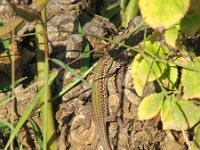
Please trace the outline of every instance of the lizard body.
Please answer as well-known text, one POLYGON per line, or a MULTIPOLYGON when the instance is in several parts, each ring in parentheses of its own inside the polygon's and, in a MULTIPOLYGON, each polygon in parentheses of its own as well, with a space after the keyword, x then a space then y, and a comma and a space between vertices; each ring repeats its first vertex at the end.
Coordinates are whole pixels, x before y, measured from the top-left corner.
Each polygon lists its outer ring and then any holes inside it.
MULTIPOLYGON (((113 59, 109 54, 104 54, 104 55, 99 61, 94 71, 94 80, 92 86, 92 105, 96 122, 97 128, 97 132, 99 132, 100 137, 104 150, 112 150, 109 140, 109 138, 106 126, 106 122, 108 115, 108 111, 109 111, 108 107, 108 103, 107 96, 108 98, 107 87, 107 80, 108 74, 114 60, 113 59)), ((109 52, 113 51, 111 50, 116 50, 115 48, 118 44, 119 43, 127 39, 132 35, 136 33, 141 28, 145 26, 143 25, 145 24, 141 23, 135 27, 128 33, 124 33, 115 38, 116 39, 112 41, 114 42, 109 49, 109 52)))
POLYGON ((94 111, 95 119, 97 127, 97 132, 99 132, 100 140, 102 143, 104 150, 112 150, 111 147, 109 140, 109 138, 106 126, 106 117, 108 117, 108 103, 107 96, 108 98, 107 87, 107 79, 108 71, 109 71, 111 67, 113 62, 113 58, 108 55, 104 55, 99 61, 94 71, 94 80, 92 86, 92 106, 94 111))

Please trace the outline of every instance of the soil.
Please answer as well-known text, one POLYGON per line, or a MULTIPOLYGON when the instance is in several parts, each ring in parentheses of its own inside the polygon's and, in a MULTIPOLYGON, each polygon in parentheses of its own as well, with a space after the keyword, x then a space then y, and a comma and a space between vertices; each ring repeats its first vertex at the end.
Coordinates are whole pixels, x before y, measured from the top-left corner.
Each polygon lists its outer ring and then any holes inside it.
MULTIPOLYGON (((124 150, 134 149, 141 150, 169 150, 174 149, 179 150, 188 149, 181 133, 173 131, 164 131, 159 116, 147 121, 142 121, 138 120, 137 111, 142 98, 136 94, 131 73, 131 62, 136 54, 132 51, 118 46, 115 49, 114 54, 120 52, 113 65, 110 72, 111 75, 108 80, 108 91, 109 95, 108 99, 109 113, 118 119, 108 122, 108 130, 110 142, 113 149, 124 150)), ((125 30, 121 31, 117 31, 117 27, 107 19, 101 16, 95 15, 97 1, 93 0, 50 0, 47 6, 47 32, 55 32, 48 35, 48 39, 50 51, 50 57, 58 59, 68 64, 80 57, 80 51, 74 53, 69 50, 78 49, 82 46, 80 41, 69 41, 72 35, 77 34, 78 28, 78 24, 80 23, 85 34, 91 34, 86 36, 94 53, 91 53, 91 57, 90 64, 92 65, 102 55, 102 49, 107 49, 111 44, 93 36, 116 37, 129 32, 131 26, 125 30)), ((93 78, 92 72, 85 78, 90 84, 79 83, 68 91, 60 98, 53 102, 58 140, 59 150, 66 149, 78 150, 86 149, 101 149, 102 147, 96 134, 96 126, 92 118, 91 99, 91 85, 93 78)), ((14 89, 16 96, 15 114, 14 118, 17 119, 22 115, 38 91, 37 87, 33 85, 37 80, 36 52, 34 35, 18 39, 20 55, 17 71, 18 75, 17 78, 24 77, 28 77, 25 81, 14 89), (31 88, 26 88, 32 86, 31 88)), ((18 140, 22 143, 24 149, 39 149, 31 122, 27 121, 20 130, 17 136, 18 140)), ((60 91, 76 79, 73 75, 68 72, 61 70, 58 76, 52 85, 53 97, 60 91)), ((10 122, 13 118, 13 103, 9 102, 0 106, 0 119, 10 122)), ((0 83, 10 83, 10 72, 5 70, 6 66, 0 61, 0 68, 1 74, 0 83)), ((126 40, 126 44, 133 46, 142 40, 144 32, 141 31, 126 40)), ((144 95, 148 95, 159 90, 153 82, 147 85, 144 95)), ((42 130, 41 118, 39 113, 32 113, 30 117, 38 126, 42 130)), ((34 28, 33 23, 28 23, 18 32, 25 33, 34 32, 34 28)), ((8 138, 4 133, 0 133, 0 148, 3 149, 8 138)), ((81 58, 74 63, 70 65, 76 72, 80 74, 80 70, 81 58)), ((11 92, 1 92, 0 99, 4 99, 11 96, 11 92)), ((51 69, 59 69, 59 67, 51 62, 51 69)), ((35 110, 39 107, 38 105, 35 110)))

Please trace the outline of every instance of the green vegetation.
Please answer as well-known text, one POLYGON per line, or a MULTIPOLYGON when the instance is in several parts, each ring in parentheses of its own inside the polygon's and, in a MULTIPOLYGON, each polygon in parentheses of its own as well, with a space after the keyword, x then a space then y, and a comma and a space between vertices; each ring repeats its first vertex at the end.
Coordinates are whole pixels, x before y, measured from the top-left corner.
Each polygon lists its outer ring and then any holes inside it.
MULTIPOLYGON (((194 136, 192 144, 187 142, 188 147, 194 150, 198 149, 200 144, 200 108, 199 104, 200 96, 200 60, 199 53, 189 47, 185 41, 190 38, 194 38, 199 35, 200 27, 200 9, 199 0, 146 0, 122 0, 112 4, 105 3, 101 7, 100 15, 108 17, 111 20, 117 17, 122 19, 119 28, 127 28, 130 20, 134 19, 140 13, 144 21, 153 31, 150 36, 145 34, 144 40, 135 47, 130 47, 122 42, 118 42, 101 37, 98 37, 109 41, 137 52, 132 63, 132 74, 134 87, 137 94, 141 98, 141 102, 138 108, 138 114, 139 120, 146 120, 151 119, 159 115, 163 126, 163 130, 176 130, 185 133, 189 129, 194 129, 194 136), (144 95, 145 88, 148 83, 155 83, 161 90, 149 95, 144 95)), ((7 49, 8 56, 11 57, 9 53, 9 45, 15 36, 10 37, 10 33, 16 33, 24 24, 27 19, 23 14, 28 13, 32 21, 36 22, 35 30, 38 52, 37 51, 38 73, 37 81, 25 89, 27 90, 35 85, 38 85, 38 92, 22 116, 16 121, 10 123, 3 120, 0 121, 0 131, 8 137, 7 143, 5 149, 12 145, 13 140, 16 136, 23 125, 26 121, 31 123, 37 138, 37 142, 41 149, 57 149, 57 140, 54 119, 55 118, 52 109, 53 105, 52 102, 65 93, 80 81, 89 84, 84 79, 87 75, 95 66, 89 67, 90 58, 89 57, 90 46, 86 39, 85 40, 81 57, 84 58, 81 64, 81 69, 82 75, 77 74, 73 69, 58 59, 49 59, 48 52, 49 54, 46 29, 45 7, 48 1, 36 0, 35 4, 39 11, 34 13, 34 10, 28 11, 25 9, 13 9, 17 16, 11 23, 0 26, 0 38, 3 42, 5 51, 7 49), (49 60, 63 68, 74 76, 76 80, 64 88, 54 97, 52 97, 51 85, 58 74, 58 70, 50 71, 49 60), (40 103, 40 109, 43 125, 42 136, 37 125, 29 116, 38 102, 40 103)), ((0 85, 0 92, 5 92, 13 90, 18 84, 23 82, 26 78, 21 78, 9 84, 0 85)), ((13 94, 11 98, 0 100, 0 106, 14 99, 17 96, 13 94)), ((78 32, 84 36, 80 23, 78 32)), ((17 139, 19 147, 21 142, 17 139)), ((128 37, 135 31, 132 32, 128 37)))

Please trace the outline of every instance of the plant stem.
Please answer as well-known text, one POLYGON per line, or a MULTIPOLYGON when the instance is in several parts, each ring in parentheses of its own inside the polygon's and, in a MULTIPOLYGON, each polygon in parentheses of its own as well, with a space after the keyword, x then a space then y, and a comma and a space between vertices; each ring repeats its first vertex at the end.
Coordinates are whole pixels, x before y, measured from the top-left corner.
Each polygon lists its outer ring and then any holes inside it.
POLYGON ((40 99, 41 109, 41 114, 44 127, 43 130, 43 149, 46 149, 53 150, 57 149, 57 145, 55 128, 54 121, 52 105, 51 100, 52 99, 51 94, 51 89, 49 85, 48 84, 49 64, 48 61, 48 47, 46 31, 46 20, 45 9, 43 9, 42 12, 42 20, 37 20, 36 26, 35 27, 36 33, 40 33, 38 34, 36 34, 37 42, 37 46, 38 50, 37 54, 38 80, 40 80, 44 79, 44 82, 42 82, 38 84, 38 88, 39 90, 43 87, 45 87, 45 91, 43 95, 42 95, 40 99))

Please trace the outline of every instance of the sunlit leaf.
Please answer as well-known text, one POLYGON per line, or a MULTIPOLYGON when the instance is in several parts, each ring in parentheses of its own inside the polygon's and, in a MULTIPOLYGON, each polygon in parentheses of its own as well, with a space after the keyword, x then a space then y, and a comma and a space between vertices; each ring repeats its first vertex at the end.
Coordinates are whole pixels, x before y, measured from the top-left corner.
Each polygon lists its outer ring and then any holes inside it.
POLYGON ((154 80, 159 78, 165 71, 167 65, 163 63, 155 61, 154 59, 150 57, 146 57, 144 60, 143 59, 139 65, 138 72, 138 76, 139 74, 140 79, 145 81, 147 80, 151 82, 151 81, 155 81, 154 80))
POLYGON ((200 148, 200 123, 199 125, 195 127, 195 131, 194 138, 192 144, 192 150, 199 150, 200 148))
POLYGON ((155 43, 153 43, 150 41, 146 41, 144 47, 144 51, 153 56, 154 56, 158 58, 162 58, 164 55, 165 54, 169 51, 168 50, 165 46, 159 46, 155 43))
POLYGON ((163 129, 183 130, 193 127, 198 121, 199 123, 200 119, 200 117, 199 119, 200 113, 200 107, 199 107, 192 102, 193 101, 179 100, 179 101, 174 98, 170 99, 165 100, 164 104, 161 110, 161 118, 163 125, 163 129))
POLYGON ((188 10, 190 1, 188 0, 150 0, 152 1, 146 0, 140 0, 139 3, 140 10, 145 22, 151 26, 153 28, 168 28, 173 25, 180 21, 180 19, 182 19, 188 10))
POLYGON ((178 70, 176 66, 171 64, 168 64, 167 68, 163 75, 162 75, 160 79, 161 79, 161 81, 166 88, 171 89, 175 89, 177 83, 178 75, 178 70))
POLYGON ((167 115, 168 108, 169 110, 174 104, 177 100, 175 96, 173 95, 169 96, 168 96, 165 101, 162 107, 161 112, 161 117, 163 117, 163 116, 167 115))
POLYGON ((163 103, 164 97, 164 93, 156 93, 152 94, 144 98, 140 104, 139 107, 138 115, 140 120, 149 119, 150 119, 157 115, 158 114, 163 103))
POLYGON ((174 61, 177 65, 182 66, 183 66, 187 67, 190 62, 189 62, 187 58, 181 56, 179 57, 174 61))
POLYGON ((184 89, 184 93, 183 98, 185 99, 200 98, 200 61, 199 59, 195 59, 194 61, 189 63, 188 66, 188 67, 192 68, 190 69, 182 69, 181 83, 182 83, 184 89))
POLYGON ((132 63, 132 71, 133 81, 134 87, 136 91, 136 93, 140 96, 142 96, 143 90, 145 85, 145 81, 140 79, 139 74, 138 76, 138 71, 140 60, 141 62, 142 56, 139 54, 137 54, 134 59, 132 63))
POLYGON ((176 41, 178 37, 178 29, 175 27, 171 28, 167 30, 166 30, 164 34, 165 40, 167 43, 168 44, 173 47, 175 48, 176 46, 176 41))

